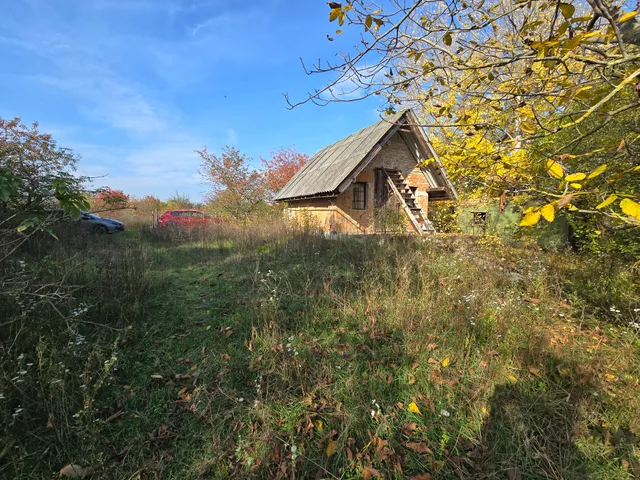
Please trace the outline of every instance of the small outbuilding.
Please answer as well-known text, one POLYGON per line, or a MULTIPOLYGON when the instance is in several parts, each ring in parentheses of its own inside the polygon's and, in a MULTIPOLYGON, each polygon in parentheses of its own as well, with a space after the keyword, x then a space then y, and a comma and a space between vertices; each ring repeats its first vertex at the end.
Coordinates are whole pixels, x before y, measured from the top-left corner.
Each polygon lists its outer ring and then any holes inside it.
POLYGON ((457 200, 457 194, 428 138, 412 110, 406 110, 382 120, 320 150, 277 194, 276 201, 287 203, 287 211, 290 217, 301 222, 312 223, 323 231, 341 233, 375 233, 389 231, 410 231, 421 235, 435 231, 428 217, 429 201, 457 200))

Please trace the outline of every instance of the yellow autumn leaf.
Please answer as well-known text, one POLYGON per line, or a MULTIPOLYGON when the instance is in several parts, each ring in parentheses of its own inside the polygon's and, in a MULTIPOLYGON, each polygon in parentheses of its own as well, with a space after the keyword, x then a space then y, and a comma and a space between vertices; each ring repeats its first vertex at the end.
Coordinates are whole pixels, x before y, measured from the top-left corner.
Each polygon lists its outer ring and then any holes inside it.
POLYGON ((604 164, 598 167, 588 175, 587 179, 591 179, 599 175, 604 172, 607 168, 607 166, 608 165, 604 164))
POLYGON ((447 367, 450 363, 450 359, 449 358, 445 358, 441 363, 441 364, 443 367, 447 367))
POLYGON ((555 209, 553 204, 547 204, 542 207, 540 211, 541 215, 550 223, 554 221, 555 215, 555 209))
POLYGON ((328 458, 329 457, 332 456, 337 450, 337 442, 334 440, 329 440, 327 444, 326 450, 326 454, 328 458))
POLYGON ((537 130, 537 126, 534 122, 523 121, 520 125, 521 130, 525 132, 525 133, 534 134, 537 130))
POLYGON ((582 187, 583 186, 579 183, 570 183, 570 186, 575 189, 578 190, 580 190, 582 187))
POLYGON ((546 163, 546 168, 550 175, 555 178, 561 180, 564 176, 564 171, 562 167, 559 163, 552 160, 547 160, 546 163))
POLYGON ((605 373, 604 375, 607 379, 612 380, 616 378, 616 376, 612 374, 608 373, 605 373))
POLYGON ((594 208, 599 209, 601 209, 606 207, 613 203, 618 197, 614 194, 612 194, 606 199, 594 208))
POLYGON ((322 431, 323 429, 323 424, 322 420, 317 420, 315 423, 316 428, 318 431, 322 431))
POLYGON ((532 211, 526 214, 522 219, 520 223, 520 226, 532 226, 537 224, 541 216, 541 212, 539 210, 537 211, 532 211))
POLYGON ((636 219, 636 220, 640 221, 640 204, 628 198, 624 198, 620 203, 620 207, 625 214, 636 219))
POLYGON ((416 403, 415 402, 411 402, 408 406, 408 411, 416 414, 421 415, 421 413, 416 403))
POLYGON ((576 174, 571 174, 566 176, 564 179, 567 182, 573 182, 580 181, 586 178, 586 174, 582 173, 574 173, 576 174))
POLYGON ((632 11, 626 13, 620 17, 619 22, 622 23, 632 19, 640 13, 639 11, 632 11))
POLYGON ((517 378, 516 377, 512 375, 508 375, 508 377, 506 378, 508 378, 510 382, 515 383, 517 382, 517 378))

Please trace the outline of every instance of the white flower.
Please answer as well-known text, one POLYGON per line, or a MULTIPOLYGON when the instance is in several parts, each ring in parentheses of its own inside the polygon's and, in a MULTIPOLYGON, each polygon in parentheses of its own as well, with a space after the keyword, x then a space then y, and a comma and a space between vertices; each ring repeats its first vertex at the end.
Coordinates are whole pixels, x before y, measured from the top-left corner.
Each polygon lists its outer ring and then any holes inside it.
POLYGON ((440 416, 448 417, 450 416, 450 412, 445 409, 443 409, 439 412, 440 416))
POLYGON ((238 402, 243 402, 244 400, 243 396, 242 398, 241 396, 239 399, 238 397, 238 402))

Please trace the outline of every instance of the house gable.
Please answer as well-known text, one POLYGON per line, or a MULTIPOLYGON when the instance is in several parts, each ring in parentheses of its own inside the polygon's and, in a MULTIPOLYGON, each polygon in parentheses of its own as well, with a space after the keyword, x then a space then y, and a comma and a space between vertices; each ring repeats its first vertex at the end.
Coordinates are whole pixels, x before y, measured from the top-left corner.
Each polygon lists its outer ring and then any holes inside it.
POLYGON ((438 189, 439 197, 443 199, 456 199, 458 194, 448 180, 441 164, 412 111, 407 110, 359 131, 323 149, 314 156, 305 167, 298 172, 276 196, 276 201, 289 201, 303 198, 324 196, 331 197, 342 193, 355 181, 359 174, 374 162, 379 162, 391 148, 409 150, 413 159, 413 169, 417 164, 433 157, 432 162, 421 170, 428 184, 434 189, 438 189))

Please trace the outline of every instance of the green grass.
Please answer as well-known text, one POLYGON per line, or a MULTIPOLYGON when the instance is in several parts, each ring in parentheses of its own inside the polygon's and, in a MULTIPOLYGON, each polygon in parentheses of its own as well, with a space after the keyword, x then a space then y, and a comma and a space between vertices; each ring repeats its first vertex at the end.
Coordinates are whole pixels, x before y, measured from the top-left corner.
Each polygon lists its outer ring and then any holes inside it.
MULTIPOLYGON (((117 361, 88 407, 69 401, 85 411, 67 430, 72 448, 59 448, 35 462, 5 461, 4 471, 26 478, 37 478, 70 462, 90 468, 93 478, 406 478, 429 473, 435 478, 632 478, 640 473, 640 345, 637 332, 624 325, 614 325, 601 304, 590 300, 578 281, 586 268, 596 269, 571 254, 546 255, 534 248, 475 243, 467 239, 363 238, 330 239, 288 232, 269 235, 256 231, 241 237, 227 234, 196 241, 168 241, 134 233, 110 238, 111 254, 131 248, 144 253, 146 293, 140 295, 141 320, 121 323, 108 340, 115 341, 117 361), (413 403, 420 413, 409 411, 413 403)), ((55 428, 37 432, 42 441, 22 439, 18 444, 23 455, 41 455, 47 442, 57 443, 55 428)), ((620 284, 616 301, 627 301, 623 315, 638 307, 635 284, 620 284)), ((104 347, 104 359, 113 351, 104 347)))

